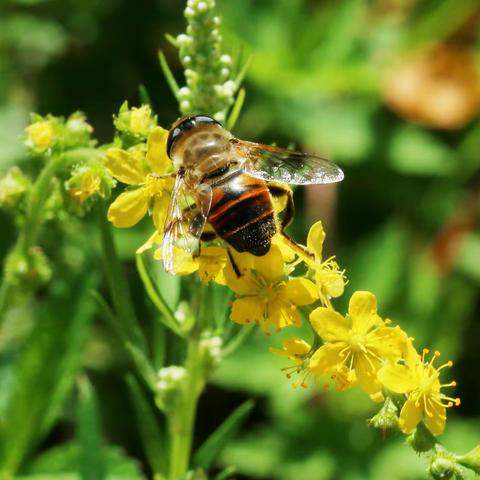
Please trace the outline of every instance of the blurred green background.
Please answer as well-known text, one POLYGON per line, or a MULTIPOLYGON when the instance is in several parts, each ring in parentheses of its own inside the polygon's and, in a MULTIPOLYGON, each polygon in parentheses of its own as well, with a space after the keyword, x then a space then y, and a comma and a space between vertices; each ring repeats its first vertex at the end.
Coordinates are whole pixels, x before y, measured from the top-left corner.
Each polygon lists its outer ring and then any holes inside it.
MULTIPOLYGON (((303 242, 310 222, 322 218, 328 229, 328 253, 337 255, 350 280, 345 297, 335 304, 342 312, 352 291, 369 289, 378 296, 381 316, 390 317, 416 339, 416 346, 440 350, 444 358, 453 358, 456 366, 447 373, 456 379, 463 406, 450 412, 444 443, 461 454, 480 442, 480 325, 479 321, 480 235, 478 224, 480 181, 480 8, 477 0, 349 0, 339 1, 303 0, 219 1, 226 51, 254 55, 245 83, 248 97, 234 134, 242 138, 326 153, 342 166, 346 178, 338 188, 320 187, 295 191, 298 214, 290 233, 303 242)), ((0 418, 10 418, 8 425, 0 424, 4 446, 10 442, 8 459, 24 476, 62 474, 67 457, 86 465, 71 439, 99 428, 108 447, 109 478, 140 478, 149 476, 124 378, 129 365, 117 341, 99 316, 89 290, 106 288, 99 264, 95 217, 89 215, 76 222, 53 219, 41 242, 54 270, 51 285, 34 298, 10 312, 0 335, 0 418), (84 382, 72 388, 81 371, 91 380, 96 398, 84 382), (38 363, 38 349, 48 354, 38 363)), ((85 112, 100 143, 112 140, 112 116, 126 98, 131 105, 139 104, 138 85, 146 85, 161 124, 166 127, 177 118, 177 106, 160 71, 156 52, 162 47, 178 80, 184 81, 175 51, 163 36, 184 31, 183 2, 170 0, 3 0, 0 5, 0 172, 15 164, 32 171, 21 138, 30 111, 66 116, 77 109, 85 112)), ((292 389, 280 370, 285 363, 268 352, 268 345, 279 345, 281 336, 267 337, 259 333, 222 364, 200 403, 197 444, 246 398, 254 397, 257 405, 242 433, 223 452, 220 465, 236 464, 241 478, 322 480, 327 479, 425 479, 425 464, 403 443, 403 436, 384 440, 365 424, 376 408, 360 390, 343 393, 312 388, 302 391, 292 389)), ((134 252, 149 233, 147 225, 115 234, 129 277, 140 318, 150 309, 134 270, 134 252)), ((12 217, 1 211, 0 254, 3 258, 16 237, 12 217)))

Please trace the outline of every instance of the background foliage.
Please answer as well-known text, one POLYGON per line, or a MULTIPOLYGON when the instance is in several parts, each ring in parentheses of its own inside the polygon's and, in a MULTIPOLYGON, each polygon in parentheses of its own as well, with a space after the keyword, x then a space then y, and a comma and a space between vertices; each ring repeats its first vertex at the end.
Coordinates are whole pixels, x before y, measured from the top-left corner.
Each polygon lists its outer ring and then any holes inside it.
MULTIPOLYGON (((292 142, 307 150, 326 152, 345 169, 346 179, 338 188, 323 187, 295 193, 299 213, 290 233, 302 242, 312 218, 326 221, 332 248, 350 278, 346 299, 357 289, 372 290, 380 300, 380 313, 393 318, 422 344, 441 350, 444 356, 456 360, 455 373, 463 403, 452 415, 443 441, 450 449, 464 452, 479 441, 480 389, 478 378, 480 326, 478 320, 480 269, 480 235, 478 224, 480 148, 479 97, 479 12, 476 0, 436 0, 334 1, 280 0, 219 2, 227 48, 253 54, 245 85, 248 96, 235 132, 241 138, 286 145, 292 142), (443 91, 427 104, 421 100, 444 80, 455 91, 452 98, 443 91)), ((99 258, 94 211, 80 221, 54 217, 41 242, 52 267, 52 282, 34 298, 7 313, 0 335, 0 426, 2 462, 27 477, 78 472, 85 478, 140 478, 149 474, 125 380, 129 364, 108 326, 102 320, 90 291, 105 288, 99 258)), ((126 98, 132 105, 139 104, 138 85, 146 85, 162 125, 167 126, 176 118, 176 104, 160 72, 156 51, 161 47, 179 79, 181 70, 175 53, 162 34, 183 31, 182 5, 172 0, 62 0, 5 0, 0 7, 0 171, 16 163, 30 173, 39 168, 26 155, 20 139, 30 111, 66 116, 79 108, 86 113, 100 143, 112 138, 112 115, 126 98)), ((395 438, 383 441, 363 420, 375 412, 361 391, 344 394, 313 389, 294 391, 279 370, 285 363, 269 354, 266 343, 281 343, 257 332, 247 344, 225 360, 201 401, 198 423, 198 443, 245 399, 254 398, 257 403, 244 430, 222 453, 221 464, 234 464, 245 478, 312 479, 424 479, 424 464, 395 438)), ((150 232, 146 227, 115 234, 129 277, 139 319, 150 311, 133 268, 135 249, 150 232)), ((16 236, 12 217, 1 212, 0 255, 4 256, 16 236)), ((159 272, 159 281, 175 296, 175 283, 159 272)))

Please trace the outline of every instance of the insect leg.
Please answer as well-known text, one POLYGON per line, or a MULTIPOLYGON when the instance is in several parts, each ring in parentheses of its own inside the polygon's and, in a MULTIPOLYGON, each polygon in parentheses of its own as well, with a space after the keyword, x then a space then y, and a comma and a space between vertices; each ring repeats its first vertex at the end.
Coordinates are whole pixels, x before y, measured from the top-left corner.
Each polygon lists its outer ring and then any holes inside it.
POLYGON ((242 274, 241 274, 240 270, 237 265, 231 253, 229 248, 227 246, 227 254, 230 261, 233 269, 238 279, 239 278, 240 278, 242 274))

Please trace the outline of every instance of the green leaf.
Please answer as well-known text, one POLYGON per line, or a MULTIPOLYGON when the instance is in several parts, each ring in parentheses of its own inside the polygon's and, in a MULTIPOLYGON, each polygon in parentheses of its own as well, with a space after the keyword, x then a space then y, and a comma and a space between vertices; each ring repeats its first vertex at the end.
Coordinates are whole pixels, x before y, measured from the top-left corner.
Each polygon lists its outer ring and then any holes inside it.
POLYGON ((141 255, 136 255, 136 261, 137 269, 147 293, 149 297, 161 315, 160 318, 164 325, 170 329, 178 335, 182 335, 179 324, 177 322, 171 310, 153 282, 146 268, 141 255))
POLYGON ((77 434, 80 445, 80 455, 81 459, 80 464, 80 471, 81 475, 84 480, 96 480, 105 478, 105 468, 102 453, 102 437, 100 429, 100 422, 97 402, 91 385, 85 377, 79 380, 79 402, 77 416, 77 434))
POLYGON ((163 52, 160 50, 158 54, 160 65, 166 80, 172 92, 177 99, 178 93, 179 88, 177 83, 170 68, 163 52))
POLYGON ((247 418, 254 406, 253 400, 248 400, 234 410, 231 414, 208 438, 200 447, 195 454, 193 458, 193 464, 198 467, 209 468, 223 449, 235 435, 247 418))
MULTIPOLYGON (((25 476, 15 477, 24 480, 81 480, 80 472, 82 460, 82 447, 76 442, 70 442, 59 447, 51 448, 37 457, 25 470, 25 476)), ((146 480, 141 471, 140 465, 134 460, 128 457, 120 448, 113 446, 106 446, 101 449, 102 460, 106 471, 106 480, 146 480)))
POLYGON ((154 473, 159 474, 165 474, 167 469, 168 462, 166 448, 166 443, 159 427, 157 418, 149 402, 145 397, 141 387, 132 375, 129 375, 126 380, 129 388, 134 409, 135 416, 140 433, 143 446, 148 462, 154 473))
POLYGON ((93 315, 93 303, 88 301, 89 291, 92 287, 93 276, 79 275, 75 277, 66 275, 62 286, 68 286, 68 290, 57 292, 51 297, 49 303, 38 308, 36 325, 15 364, 12 377, 13 383, 5 412, 5 416, 0 433, 2 448, 0 463, 0 472, 7 475, 15 473, 22 463, 25 456, 47 433, 59 415, 81 365, 83 350, 88 334, 88 328, 93 315))

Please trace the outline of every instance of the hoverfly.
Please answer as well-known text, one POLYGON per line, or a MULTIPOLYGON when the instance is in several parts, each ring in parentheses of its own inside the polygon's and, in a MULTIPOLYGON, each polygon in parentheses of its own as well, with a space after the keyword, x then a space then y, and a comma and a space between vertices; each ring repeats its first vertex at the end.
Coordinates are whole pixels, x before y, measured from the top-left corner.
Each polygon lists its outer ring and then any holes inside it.
POLYGON ((168 272, 175 273, 179 266, 175 249, 180 248, 191 255, 197 254, 200 246, 200 240, 209 240, 218 236, 239 252, 248 252, 257 256, 265 255, 269 251, 272 237, 278 232, 282 232, 293 218, 293 203, 290 191, 273 182, 292 184, 319 184, 337 182, 343 180, 343 172, 339 167, 327 160, 317 156, 237 139, 218 122, 209 116, 197 115, 183 118, 176 122, 169 132, 167 143, 167 153, 174 165, 176 176, 168 210, 163 238, 162 255, 165 268, 168 272), (281 223, 277 220, 273 205, 273 197, 287 195, 286 213, 281 223), (207 233, 204 228, 208 221, 213 230, 207 233))

